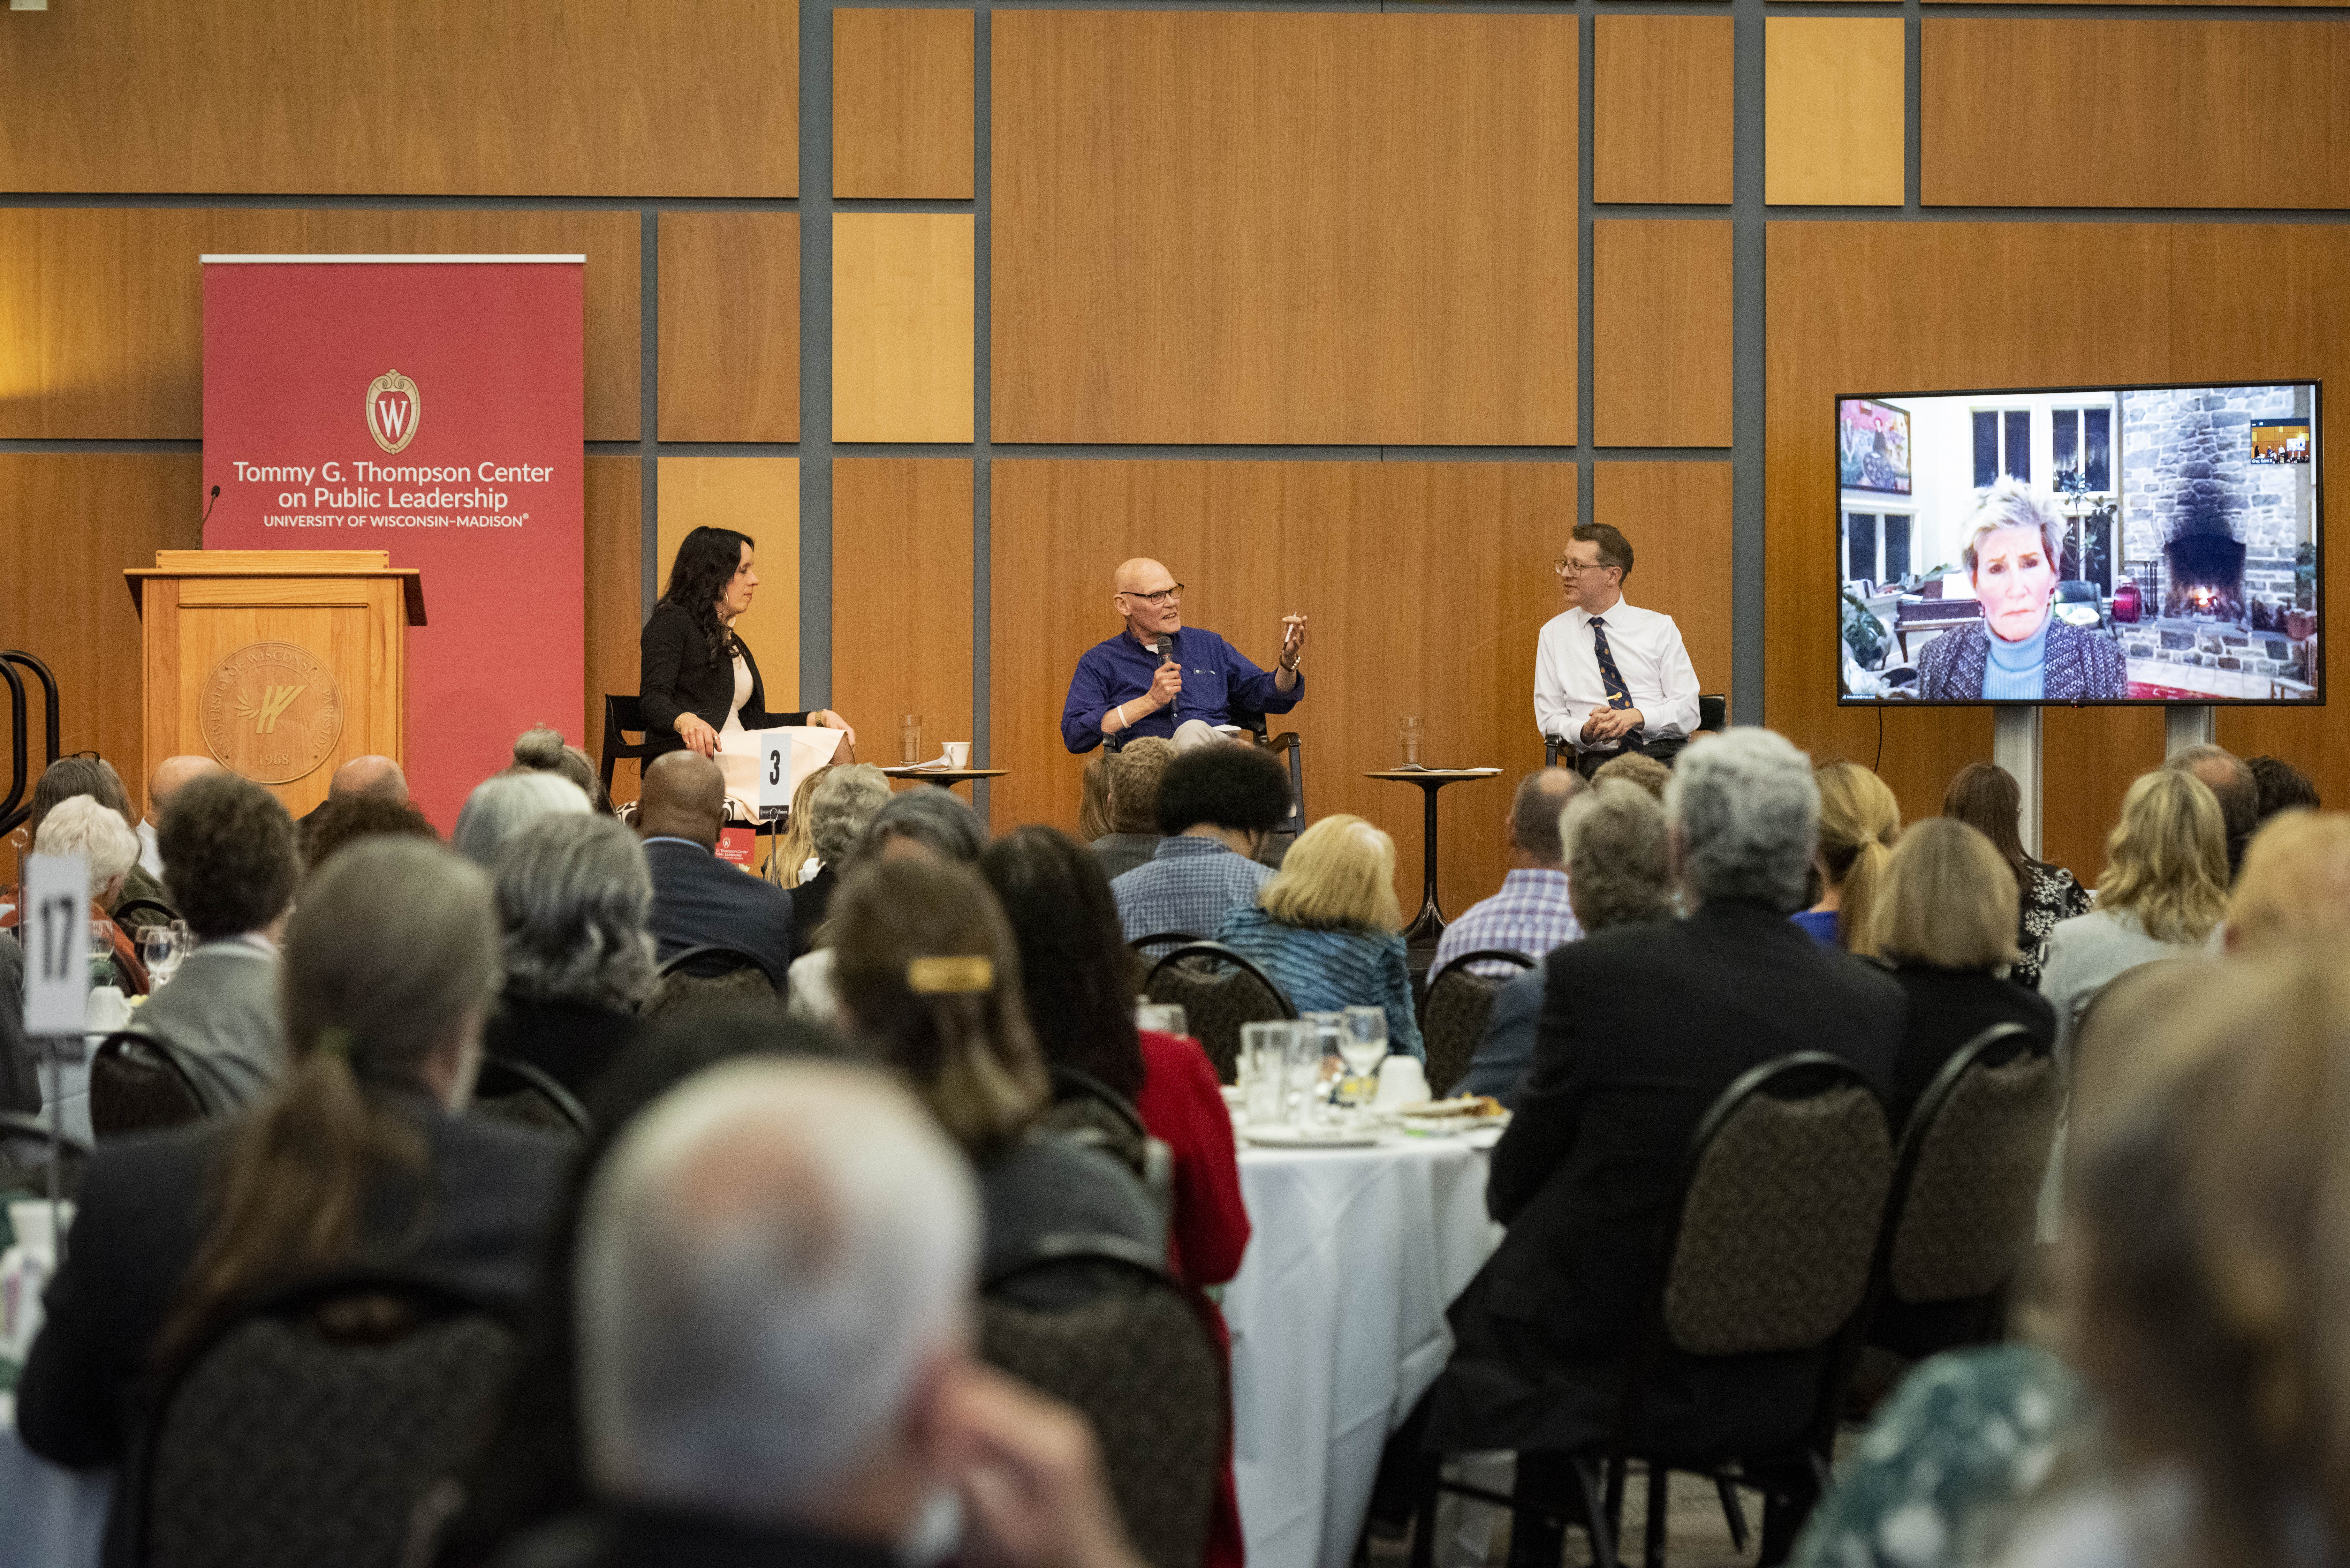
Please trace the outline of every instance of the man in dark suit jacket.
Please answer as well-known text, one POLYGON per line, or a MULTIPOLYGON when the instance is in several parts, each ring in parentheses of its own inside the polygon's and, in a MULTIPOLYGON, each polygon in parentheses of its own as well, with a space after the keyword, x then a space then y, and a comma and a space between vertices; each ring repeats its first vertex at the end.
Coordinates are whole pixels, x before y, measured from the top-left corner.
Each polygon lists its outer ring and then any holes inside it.
POLYGON ((793 905, 788 893, 716 858, 714 849, 723 823, 724 777, 717 763, 684 750, 657 757, 645 770, 637 821, 655 888, 649 925, 663 961, 691 947, 714 944, 737 949, 759 959, 780 991, 792 954, 793 905))
MULTIPOLYGON (((1603 1439, 1612 1428, 1627 1359, 1655 1288, 1660 1251, 1696 1125, 1721 1092, 1748 1069, 1794 1051, 1824 1051, 1846 1059, 1885 1094, 1907 1016, 1904 992, 1873 966, 1813 942, 1786 918, 1801 898, 1816 840, 1817 793, 1806 757, 1779 735, 1742 728, 1684 753, 1667 797, 1677 873, 1695 912, 1682 921, 1606 930, 1546 956, 1544 1010, 1533 1064, 1510 1127, 1492 1155, 1488 1209, 1509 1231, 1501 1247, 1451 1310, 1459 1348, 1430 1397, 1427 1446, 1439 1450, 1519 1449, 1521 1485, 1557 1493, 1565 1455, 1603 1439)), ((1522 1516, 1512 1563, 1557 1562, 1558 1529, 1522 1516)), ((1804 1399, 1815 1374, 1790 1366, 1785 1389, 1741 1385, 1741 1394, 1804 1399)))

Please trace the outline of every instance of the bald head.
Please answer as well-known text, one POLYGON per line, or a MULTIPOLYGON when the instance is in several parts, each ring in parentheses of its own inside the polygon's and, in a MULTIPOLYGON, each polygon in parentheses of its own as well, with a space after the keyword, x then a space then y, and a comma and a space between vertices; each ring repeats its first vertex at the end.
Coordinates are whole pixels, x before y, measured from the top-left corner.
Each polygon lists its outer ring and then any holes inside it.
POLYGON ((331 777, 328 794, 330 801, 364 798, 405 805, 410 799, 409 786, 400 764, 389 756, 369 754, 353 758, 341 764, 331 777))
POLYGON ((644 771, 636 826, 640 837, 676 836, 714 849, 723 823, 725 793, 723 774, 718 763, 683 749, 657 757, 644 771))
POLYGON ((1583 779, 1572 770, 1548 766, 1523 778, 1513 799, 1507 834, 1519 864, 1529 869, 1558 869, 1564 862, 1564 849, 1560 831, 1560 815, 1566 805, 1588 787, 1583 779))
POLYGON ((1146 557, 1134 557, 1120 564, 1113 575, 1114 607, 1137 639, 1146 640, 1162 633, 1170 633, 1180 629, 1180 600, 1175 594, 1156 602, 1143 597, 1180 588, 1163 563, 1146 557))
POLYGON ((173 797, 183 785, 197 778, 226 771, 213 758, 199 755, 177 755, 166 759, 154 769, 149 781, 147 795, 147 821, 159 824, 173 797))

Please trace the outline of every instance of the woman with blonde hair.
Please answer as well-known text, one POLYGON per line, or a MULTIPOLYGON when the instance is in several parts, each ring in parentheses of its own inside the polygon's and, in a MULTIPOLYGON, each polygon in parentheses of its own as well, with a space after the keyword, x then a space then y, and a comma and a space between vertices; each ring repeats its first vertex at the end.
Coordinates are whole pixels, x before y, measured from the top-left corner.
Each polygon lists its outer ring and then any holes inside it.
POLYGON ((1889 787, 1874 773, 1856 763, 1838 761, 1820 765, 1814 774, 1820 795, 1817 864, 1823 885, 1819 902, 1793 919, 1816 940, 1864 957, 1877 955, 1875 911, 1889 856, 1902 831, 1899 805, 1889 787))
POLYGON ((2056 1007, 2059 1051, 2069 1058, 2072 1033, 2087 1004, 2108 981, 2142 963, 2208 950, 2227 906, 2230 881, 2223 816, 2212 792, 2190 773, 2158 768, 2136 779, 2126 794, 2119 820, 2108 838, 2106 864, 2097 881, 2097 905, 2090 913, 2060 922, 2051 931, 2039 991, 2056 1007))
POLYGON ((1286 992, 1300 1012, 1332 1012, 1357 1005, 1378 1005, 1388 1012, 1389 1050, 1423 1057, 1409 979, 1400 909, 1394 889, 1396 851, 1392 837, 1358 816, 1341 813, 1317 820, 1291 846, 1279 871, 1260 888, 1254 906, 1238 908, 1227 918, 1217 938, 1266 971, 1286 992))

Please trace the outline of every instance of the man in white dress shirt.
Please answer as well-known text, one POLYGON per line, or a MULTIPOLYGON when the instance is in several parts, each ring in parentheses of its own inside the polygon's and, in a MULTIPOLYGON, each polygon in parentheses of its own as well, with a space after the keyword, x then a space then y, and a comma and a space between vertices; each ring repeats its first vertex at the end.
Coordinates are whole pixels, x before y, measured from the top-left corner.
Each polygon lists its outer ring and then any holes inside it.
POLYGON ((1562 740, 1574 751, 1574 766, 1586 777, 1607 761, 1633 751, 1669 763, 1700 724, 1699 681, 1672 618, 1625 602, 1622 585, 1633 567, 1633 549, 1618 530, 1607 524, 1576 525, 1566 551, 1555 565, 1567 609, 1544 626, 1538 643, 1534 698, 1537 722, 1545 736, 1562 740))

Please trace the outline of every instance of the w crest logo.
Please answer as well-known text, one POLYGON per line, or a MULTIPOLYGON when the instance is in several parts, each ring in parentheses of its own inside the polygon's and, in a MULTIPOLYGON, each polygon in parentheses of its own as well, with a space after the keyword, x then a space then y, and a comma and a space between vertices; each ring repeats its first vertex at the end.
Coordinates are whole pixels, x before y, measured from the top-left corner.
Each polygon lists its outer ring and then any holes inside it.
POLYGON ((242 696, 235 701, 238 716, 255 719, 255 733, 273 733, 277 721, 298 695, 307 688, 303 685, 273 685, 265 688, 261 701, 257 704, 242 696))
POLYGON ((365 405, 368 428, 380 447, 388 453, 398 453, 413 439, 421 416, 421 397, 413 380, 392 369, 370 382, 365 405))

